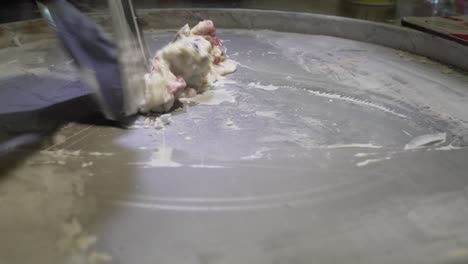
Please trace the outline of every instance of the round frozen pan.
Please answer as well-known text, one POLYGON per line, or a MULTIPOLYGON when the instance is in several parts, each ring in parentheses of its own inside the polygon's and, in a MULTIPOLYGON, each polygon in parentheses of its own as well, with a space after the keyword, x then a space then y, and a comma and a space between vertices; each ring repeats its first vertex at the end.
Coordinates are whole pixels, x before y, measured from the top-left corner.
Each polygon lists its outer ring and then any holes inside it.
MULTIPOLYGON (((169 42, 179 27, 206 19, 213 20, 231 58, 239 63, 237 72, 216 83, 211 90, 196 98, 197 103, 174 110, 168 123, 161 128, 161 119, 141 116, 128 130, 98 125, 83 118, 93 105, 88 102, 87 91, 71 61, 63 54, 58 43, 40 20, 1 25, 0 80, 2 147, 11 151, 2 151, 0 193, 0 263, 120 263, 157 264, 188 263, 192 264, 236 263, 465 263, 468 259, 468 74, 468 48, 444 39, 399 27, 337 17, 285 12, 217 9, 201 10, 139 10, 149 50, 154 52, 169 42), (20 145, 24 137, 29 145, 20 145)), ((95 19, 105 27, 110 25, 107 16, 95 15, 95 19)))

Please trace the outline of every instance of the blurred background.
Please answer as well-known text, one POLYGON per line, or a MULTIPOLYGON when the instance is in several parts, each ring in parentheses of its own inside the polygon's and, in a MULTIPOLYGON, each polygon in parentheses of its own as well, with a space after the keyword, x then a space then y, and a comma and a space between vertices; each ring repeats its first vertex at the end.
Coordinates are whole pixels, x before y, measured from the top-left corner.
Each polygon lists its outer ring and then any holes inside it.
MULTIPOLYGON (((238 8, 259 9, 282 10, 306 12, 342 16, 369 20, 390 23, 396 23, 399 18, 406 16, 438 16, 462 14, 468 14, 468 0, 310 0, 306 1, 302 0, 134 0, 134 5, 138 8, 185 8, 189 7, 204 8, 238 8)), ((39 17, 39 13, 35 5, 34 1, 28 0, 5 1, 0 10, 0 23, 12 22, 39 17)), ((101 12, 105 10, 107 0, 69 0, 75 5, 82 10, 86 12, 101 12)))

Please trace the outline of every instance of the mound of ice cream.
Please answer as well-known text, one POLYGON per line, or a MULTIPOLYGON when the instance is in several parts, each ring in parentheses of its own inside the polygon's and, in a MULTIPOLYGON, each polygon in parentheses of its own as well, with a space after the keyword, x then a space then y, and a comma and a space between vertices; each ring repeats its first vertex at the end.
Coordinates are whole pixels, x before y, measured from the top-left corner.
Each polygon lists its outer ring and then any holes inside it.
POLYGON ((212 84, 224 75, 234 72, 238 66, 234 61, 227 59, 226 51, 221 40, 216 37, 216 30, 212 21, 208 20, 204 20, 191 29, 187 24, 179 30, 172 42, 157 52, 153 59, 151 60, 152 66, 151 72, 144 76, 146 85, 145 94, 145 100, 141 103, 140 112, 144 113, 153 112, 166 112, 170 110, 177 99, 183 97, 192 97, 209 89, 212 84))

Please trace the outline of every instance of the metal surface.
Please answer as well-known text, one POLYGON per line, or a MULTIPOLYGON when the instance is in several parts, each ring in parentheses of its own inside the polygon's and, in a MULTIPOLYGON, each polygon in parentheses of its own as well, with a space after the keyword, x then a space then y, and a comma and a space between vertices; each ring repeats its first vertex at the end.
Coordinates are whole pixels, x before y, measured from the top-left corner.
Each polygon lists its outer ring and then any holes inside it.
MULTIPOLYGON (((159 131, 143 116, 129 131, 89 123, 86 97, 66 101, 87 93, 72 67, 53 41, 32 42, 0 50, 0 77, 2 140, 2 150, 0 194, 0 231, 0 263, 86 263, 84 259, 100 253, 112 255, 112 263, 455 263, 468 261, 468 180, 467 176, 468 76, 463 72, 416 55, 368 43, 323 35, 328 30, 322 27, 321 36, 253 30, 219 30, 231 58, 240 63, 239 70, 216 85, 203 104, 191 106, 173 113, 172 122, 159 131), (422 135, 435 135, 428 145, 415 149, 407 149, 422 135), (38 138, 42 141, 41 152, 32 147, 15 147, 19 141, 30 143, 38 138), (73 218, 83 226, 83 231, 65 225, 73 218), (86 250, 82 250, 95 236, 99 241, 86 250), (445 141, 436 140, 442 131, 448 136, 445 141)), ((169 42, 174 32, 152 30, 145 33, 151 52, 169 42)), ((212 11, 214 22, 232 28, 239 11, 212 11)), ((242 11, 247 20, 238 21, 238 27, 261 28, 259 13, 242 11)), ((293 15, 289 28, 294 32, 306 28, 307 17, 293 15)), ((374 31, 383 26, 345 19, 361 32, 374 31)), ((313 16, 336 35, 337 18, 313 16)), ((414 31, 383 27, 388 31, 424 40, 426 36, 414 31)), ((196 19, 201 11, 186 11, 179 14, 177 23, 196 19)), ((453 45, 438 39, 427 45, 453 45)), ((367 36, 370 42, 386 42, 375 36, 367 36)), ((284 12, 275 23, 288 16, 284 12)), ((275 28, 280 24, 271 24, 265 28, 275 28)), ((265 17, 278 14, 264 12, 265 17)), ((388 45, 399 45, 397 39, 388 45)), ((156 24, 147 23, 147 30, 156 24)), ((154 20, 164 19, 164 13, 154 20)))

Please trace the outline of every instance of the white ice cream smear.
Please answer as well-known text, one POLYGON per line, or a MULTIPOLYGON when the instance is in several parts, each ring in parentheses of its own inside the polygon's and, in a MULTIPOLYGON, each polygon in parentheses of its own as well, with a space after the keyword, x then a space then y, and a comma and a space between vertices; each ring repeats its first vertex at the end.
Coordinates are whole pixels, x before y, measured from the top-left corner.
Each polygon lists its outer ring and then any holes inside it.
POLYGON ((392 110, 387 107, 383 106, 367 101, 351 97, 338 94, 324 92, 312 90, 306 90, 310 93, 316 96, 318 96, 333 99, 350 102, 357 104, 362 105, 380 110, 402 118, 409 118, 406 116, 398 113, 392 110))
POLYGON ((410 142, 405 145, 404 149, 406 150, 410 150, 428 146, 428 145, 441 144, 445 142, 447 138, 447 137, 446 133, 438 133, 434 134, 429 134, 423 135, 413 138, 410 142))
POLYGON ((279 87, 277 86, 275 86, 271 84, 267 85, 263 85, 259 83, 252 83, 254 82, 250 83, 249 82, 248 86, 253 88, 260 89, 268 91, 271 91, 279 89, 279 87))
POLYGON ((392 158, 390 157, 384 157, 386 158, 374 159, 369 159, 362 162, 357 163, 356 166, 361 167, 362 167, 372 164, 387 160, 389 160, 392 158))
POLYGON ((349 148, 365 148, 374 149, 378 149, 382 148, 382 146, 376 145, 370 143, 366 144, 361 144, 353 143, 351 144, 338 144, 325 146, 322 148, 330 149, 349 148))
POLYGON ((149 161, 147 162, 141 162, 133 163, 131 164, 142 165, 146 168, 168 167, 181 167, 182 165, 172 160, 173 150, 173 148, 167 147, 162 147, 152 154, 149 161))
POLYGON ((197 103, 203 105, 218 105, 225 102, 231 103, 235 103, 236 101, 235 97, 231 91, 228 91, 224 89, 218 89, 214 90, 210 90, 198 95, 193 98, 187 98, 181 99, 181 101, 188 102, 192 102, 197 103))

